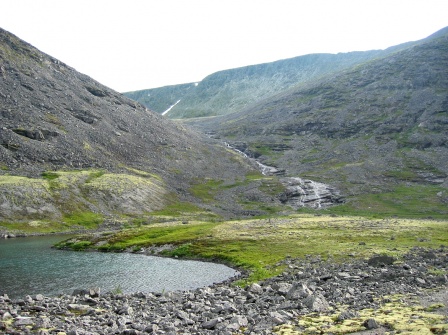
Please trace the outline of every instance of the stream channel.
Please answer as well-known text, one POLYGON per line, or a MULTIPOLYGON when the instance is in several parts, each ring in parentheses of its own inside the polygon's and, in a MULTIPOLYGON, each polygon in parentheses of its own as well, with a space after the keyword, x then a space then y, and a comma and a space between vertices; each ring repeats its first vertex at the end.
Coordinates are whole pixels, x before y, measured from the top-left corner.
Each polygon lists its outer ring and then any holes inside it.
POLYGON ((240 273, 224 265, 206 262, 181 260, 127 253, 79 252, 51 249, 52 245, 67 238, 68 236, 46 236, 6 239, 0 240, 0 295, 5 294, 14 299, 23 298, 27 295, 43 294, 45 296, 56 296, 60 294, 72 294, 75 289, 81 289, 100 288, 101 292, 113 291, 126 293, 144 292, 183 291, 206 286, 224 281, 240 273))

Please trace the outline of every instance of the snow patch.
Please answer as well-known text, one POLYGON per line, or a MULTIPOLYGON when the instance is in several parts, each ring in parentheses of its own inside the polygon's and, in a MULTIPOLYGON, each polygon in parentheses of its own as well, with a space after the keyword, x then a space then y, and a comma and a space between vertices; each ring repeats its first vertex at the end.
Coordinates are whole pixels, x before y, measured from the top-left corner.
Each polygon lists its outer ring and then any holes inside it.
POLYGON ((164 115, 166 114, 181 101, 180 98, 177 102, 172 105, 166 110, 160 115, 164 115))

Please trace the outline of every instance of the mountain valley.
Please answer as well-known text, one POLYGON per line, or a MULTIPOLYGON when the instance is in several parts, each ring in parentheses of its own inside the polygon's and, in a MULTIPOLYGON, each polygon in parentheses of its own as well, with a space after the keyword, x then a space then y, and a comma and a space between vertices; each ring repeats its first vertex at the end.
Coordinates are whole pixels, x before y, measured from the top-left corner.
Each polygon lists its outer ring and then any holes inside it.
MULTIPOLYGON (((200 82, 120 94, 37 49, 0 28, 0 238, 43 234, 76 233, 53 247, 78 251, 126 252, 136 257, 159 256, 217 262, 233 267, 238 277, 195 290, 123 293, 121 287, 105 292, 99 287, 76 287, 73 293, 53 297, 33 293, 17 300, 0 284, 0 332, 15 334, 253 334, 370 334, 374 333, 445 334, 447 329, 448 240, 448 27, 424 39, 383 50, 333 55, 319 54, 218 72, 200 82)), ((1 270, 11 280, 28 274, 27 267, 4 257, 1 270)), ((124 264, 125 285, 137 276, 150 281, 157 268, 146 264, 135 272, 124 264)), ((48 266, 42 275, 49 275, 52 292, 58 291, 58 281, 71 282, 48 266)), ((74 274, 84 283, 83 273, 98 266, 91 256, 74 274)), ((188 266, 183 269, 194 280, 200 275, 188 266)), ((114 270, 106 266, 106 272, 97 274, 106 279, 114 270)), ((173 278, 172 264, 163 269, 173 278)), ((93 254, 73 252, 70 257, 84 256, 93 254)), ((43 257, 51 254, 44 248, 43 257)))

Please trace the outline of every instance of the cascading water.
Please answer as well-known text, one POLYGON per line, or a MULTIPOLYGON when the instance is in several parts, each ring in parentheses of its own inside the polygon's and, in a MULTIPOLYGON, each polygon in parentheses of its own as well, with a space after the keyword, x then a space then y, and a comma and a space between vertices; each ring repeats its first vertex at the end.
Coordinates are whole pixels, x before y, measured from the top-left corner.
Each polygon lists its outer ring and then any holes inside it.
POLYGON ((224 142, 225 146, 235 151, 243 156, 249 160, 250 160, 256 164, 263 175, 274 175, 283 173, 283 171, 271 166, 266 165, 260 162, 254 158, 249 157, 246 153, 232 146, 228 143, 224 142))
POLYGON ((282 202, 296 208, 304 207, 323 208, 330 206, 339 201, 339 196, 336 190, 330 186, 326 184, 310 180, 297 177, 285 177, 280 179, 286 190, 281 198, 282 202))
MULTIPOLYGON (((336 203, 342 202, 337 190, 329 185, 311 180, 298 177, 283 177, 278 180, 285 186, 286 190, 281 196, 280 199, 283 203, 297 209, 301 207, 309 207, 318 209, 328 207, 336 203)), ((249 157, 246 153, 232 146, 228 143, 224 142, 227 147, 237 152, 246 158, 256 163, 259 169, 263 175, 279 175, 284 173, 284 170, 280 170, 274 167, 263 164, 254 158, 249 157)))

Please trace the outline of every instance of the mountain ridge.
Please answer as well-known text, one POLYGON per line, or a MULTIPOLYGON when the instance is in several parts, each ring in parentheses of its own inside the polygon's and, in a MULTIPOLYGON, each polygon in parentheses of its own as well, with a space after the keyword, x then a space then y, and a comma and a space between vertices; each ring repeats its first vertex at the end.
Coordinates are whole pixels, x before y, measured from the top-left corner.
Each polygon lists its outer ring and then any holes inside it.
POLYGON ((357 64, 392 53, 415 44, 417 42, 408 42, 382 50, 356 51, 336 54, 324 53, 316 53, 259 64, 244 66, 232 69, 222 70, 209 75, 199 82, 182 84, 122 93, 159 113, 163 112, 180 100, 178 104, 168 113, 167 117, 174 119, 223 115, 243 109, 260 100, 276 94, 302 83, 317 79, 330 73, 345 69, 357 64))
POLYGON ((439 209, 447 202, 448 130, 448 80, 448 29, 444 28, 428 38, 382 58, 376 59, 298 86, 269 98, 238 112, 212 118, 199 118, 183 121, 187 124, 228 142, 233 146, 268 165, 284 170, 287 176, 300 176, 337 186, 344 194, 361 195, 394 192, 403 186, 408 190, 428 191, 439 209))

